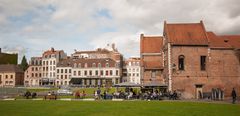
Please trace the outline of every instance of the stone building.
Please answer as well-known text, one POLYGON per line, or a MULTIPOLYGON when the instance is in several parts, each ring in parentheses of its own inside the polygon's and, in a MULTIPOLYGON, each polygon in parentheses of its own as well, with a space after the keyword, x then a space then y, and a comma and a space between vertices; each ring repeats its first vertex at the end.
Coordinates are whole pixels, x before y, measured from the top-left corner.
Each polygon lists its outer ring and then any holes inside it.
POLYGON ((126 73, 127 78, 126 81, 129 82, 137 84, 140 84, 141 71, 140 62, 140 58, 138 57, 132 57, 126 60, 126 69, 127 75, 126 73))
POLYGON ((42 69, 42 57, 32 57, 29 63, 29 67, 27 69, 24 74, 24 85, 26 86, 30 86, 30 87, 34 86, 38 86, 41 85, 42 69))
POLYGON ((24 72, 18 65, 8 64, 2 64, 4 65, 0 65, 0 87, 8 87, 23 86, 24 76, 24 72))
POLYGON ((66 59, 67 57, 66 52, 65 54, 63 50, 56 50, 53 48, 52 48, 49 50, 44 52, 42 56, 42 80, 40 80, 42 85, 55 85, 56 75, 56 67, 59 61, 63 59, 66 59))
MULTIPOLYGON (((163 53, 161 60, 162 60, 163 72, 161 76, 166 81, 161 81, 168 85, 168 90, 171 91, 175 90, 180 91, 185 98, 203 98, 206 93, 210 93, 214 90, 224 93, 224 97, 230 97, 230 94, 233 87, 235 87, 238 92, 240 92, 240 63, 239 65, 240 58, 239 54, 240 40, 240 36, 236 35, 229 35, 219 36, 211 32, 206 31, 202 21, 199 23, 177 23, 179 24, 164 23, 164 28, 162 42, 157 42, 163 45, 162 49, 157 53, 163 53)), ((147 43, 140 47, 146 48, 144 46, 148 46, 147 43)), ((146 66, 144 63, 142 67, 146 66)), ((144 79, 147 78, 145 75, 144 79)))

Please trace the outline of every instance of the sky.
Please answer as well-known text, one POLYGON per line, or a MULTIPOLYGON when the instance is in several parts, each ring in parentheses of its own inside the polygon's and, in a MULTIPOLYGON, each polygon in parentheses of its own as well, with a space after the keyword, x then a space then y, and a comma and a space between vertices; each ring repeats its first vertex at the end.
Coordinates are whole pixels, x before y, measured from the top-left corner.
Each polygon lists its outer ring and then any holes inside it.
POLYGON ((126 59, 131 56, 139 56, 139 52, 140 34, 143 33, 145 35, 157 36, 162 35, 163 29, 163 23, 165 19, 169 23, 197 23, 203 20, 207 31, 212 31, 219 35, 228 34, 240 34, 240 0, 0 0, 0 46, 3 52, 14 53, 19 53, 19 62, 24 54, 28 58, 35 56, 41 56, 43 52, 53 47, 59 50, 64 50, 69 56, 76 50, 93 50, 100 47, 103 48, 108 44, 115 43, 120 53, 122 53, 126 59))

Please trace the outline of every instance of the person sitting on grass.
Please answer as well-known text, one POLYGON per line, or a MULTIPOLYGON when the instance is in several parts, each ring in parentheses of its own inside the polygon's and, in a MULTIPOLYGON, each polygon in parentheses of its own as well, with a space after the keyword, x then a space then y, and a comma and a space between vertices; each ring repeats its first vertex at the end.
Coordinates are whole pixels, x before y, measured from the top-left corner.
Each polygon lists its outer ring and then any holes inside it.
POLYGON ((80 98, 80 94, 79 89, 75 94, 75 99, 79 99, 80 98))
POLYGON ((27 98, 25 99, 29 99, 30 95, 31 97, 31 92, 29 91, 27 91, 24 96, 27 98))

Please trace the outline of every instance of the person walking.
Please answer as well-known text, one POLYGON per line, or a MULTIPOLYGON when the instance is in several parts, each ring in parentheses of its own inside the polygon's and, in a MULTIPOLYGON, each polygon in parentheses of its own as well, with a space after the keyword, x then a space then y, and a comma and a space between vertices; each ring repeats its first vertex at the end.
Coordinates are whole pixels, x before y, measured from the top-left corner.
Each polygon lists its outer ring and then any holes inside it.
POLYGON ((233 88, 231 96, 232 96, 232 103, 235 104, 237 96, 237 94, 235 90, 235 88, 233 88))

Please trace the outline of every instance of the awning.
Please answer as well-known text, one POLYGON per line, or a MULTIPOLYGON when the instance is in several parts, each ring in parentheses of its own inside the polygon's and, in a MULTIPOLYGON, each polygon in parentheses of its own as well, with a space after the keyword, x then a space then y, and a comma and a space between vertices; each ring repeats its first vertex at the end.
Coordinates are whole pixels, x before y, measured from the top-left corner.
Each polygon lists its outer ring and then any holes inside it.
POLYGON ((81 84, 82 81, 81 78, 71 78, 70 83, 75 84, 81 84))

